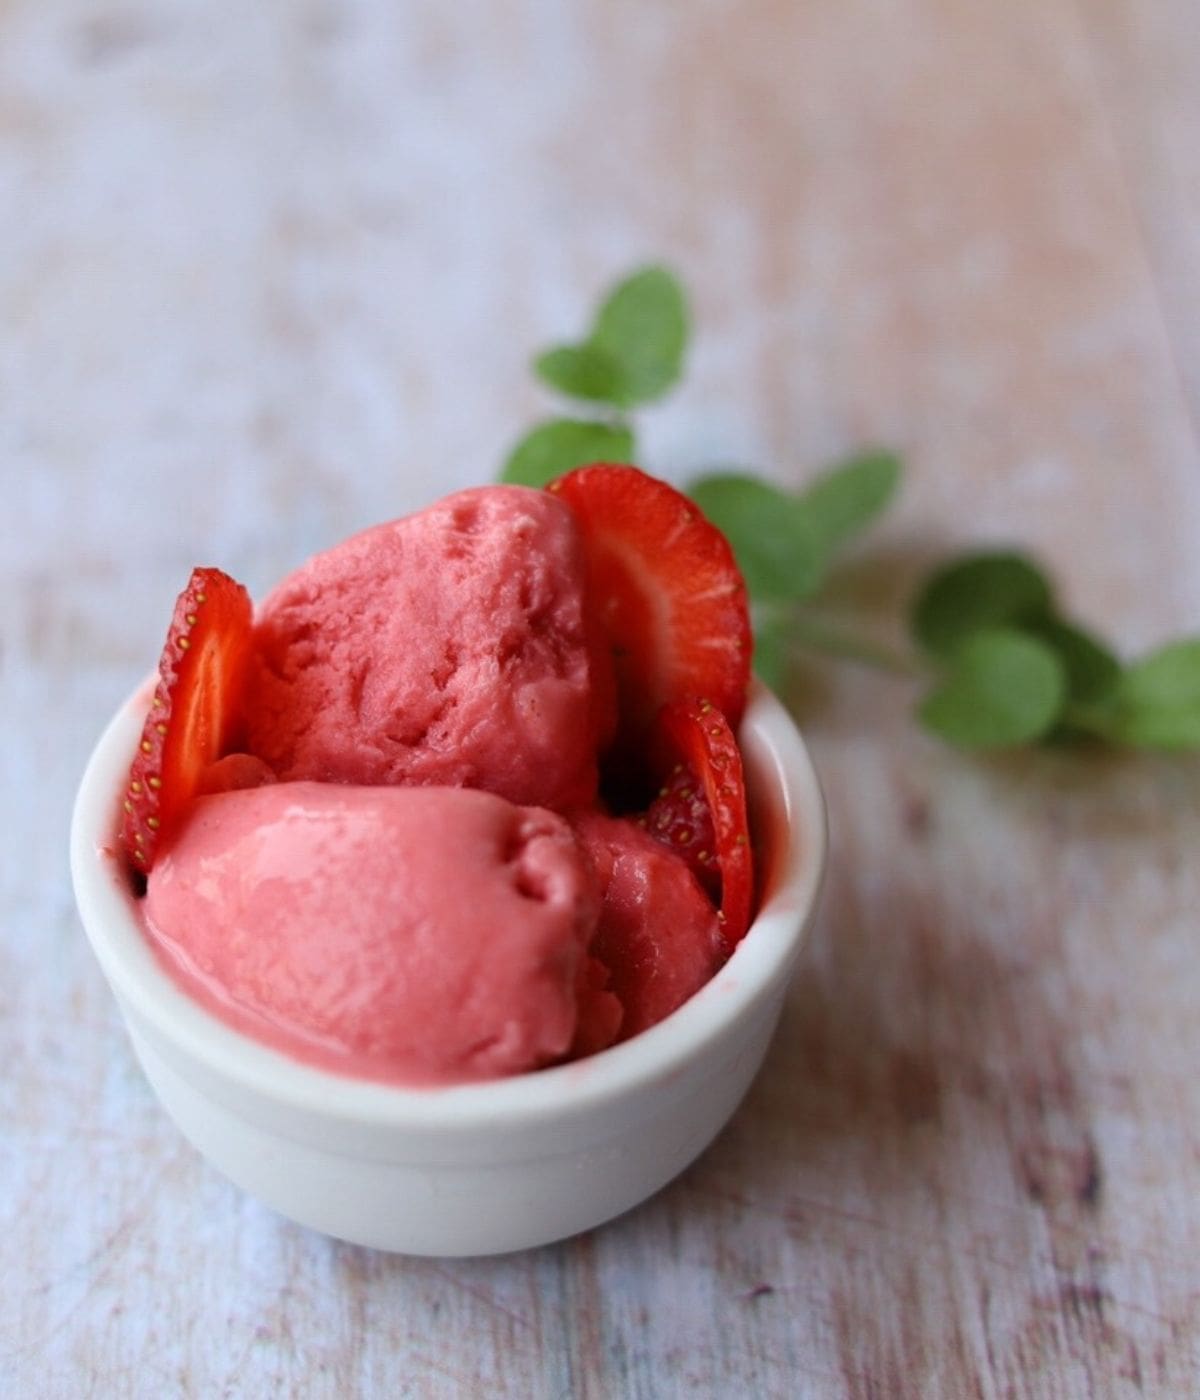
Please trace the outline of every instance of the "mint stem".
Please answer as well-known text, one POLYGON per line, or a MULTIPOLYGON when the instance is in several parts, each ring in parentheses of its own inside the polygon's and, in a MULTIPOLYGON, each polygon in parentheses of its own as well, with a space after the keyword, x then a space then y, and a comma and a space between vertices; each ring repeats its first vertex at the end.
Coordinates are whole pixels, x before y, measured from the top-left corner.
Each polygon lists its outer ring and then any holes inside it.
POLYGON ((926 670, 916 659, 872 638, 847 630, 814 617, 810 613, 794 613, 791 623, 791 636, 793 641, 802 648, 881 669, 893 674, 916 678, 926 674, 926 670))
POLYGON ((1076 703, 1067 703, 1061 716, 1061 721, 1076 730, 1110 744, 1115 743, 1111 718, 1108 712, 1099 706, 1076 703))

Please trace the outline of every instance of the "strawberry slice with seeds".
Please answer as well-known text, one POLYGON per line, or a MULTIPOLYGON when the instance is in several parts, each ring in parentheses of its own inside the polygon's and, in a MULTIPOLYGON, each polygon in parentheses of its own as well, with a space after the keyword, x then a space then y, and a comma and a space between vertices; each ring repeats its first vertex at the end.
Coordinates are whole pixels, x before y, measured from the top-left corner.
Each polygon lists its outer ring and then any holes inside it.
POLYGON ((689 765, 680 760, 673 767, 660 791, 644 815, 638 818, 639 824, 653 836, 678 854, 688 865, 715 904, 720 902, 721 884, 712 817, 702 785, 689 765))
POLYGON ((579 468, 550 483, 549 488, 573 509, 583 533, 594 605, 613 652, 617 678, 619 711, 618 749, 636 752, 662 704, 703 693, 736 729, 743 712, 751 665, 752 637, 746 587, 728 540, 689 499, 669 485, 631 466, 597 464, 579 468))
MULTIPOLYGON (((673 833, 668 843, 681 852, 694 869, 709 866, 711 859, 700 859, 706 850, 714 854, 720 894, 720 919, 726 944, 731 951, 749 928, 753 907, 754 877, 742 760, 734 733, 722 712, 707 700, 692 697, 666 705, 660 713, 655 730, 656 745, 674 756, 698 791, 682 801, 685 786, 676 773, 646 815, 646 829, 656 836, 656 808, 671 819, 662 831, 673 833), (695 796, 702 795, 709 827, 695 814, 695 796)), ((706 871, 700 881, 707 886, 712 875, 706 871)))
POLYGON ((196 568, 178 598, 159 664, 159 678, 131 768, 123 808, 121 842, 133 869, 148 873, 160 844, 199 788, 204 770, 226 752, 233 739, 240 716, 245 667, 251 639, 252 605, 246 589, 219 569, 196 568))

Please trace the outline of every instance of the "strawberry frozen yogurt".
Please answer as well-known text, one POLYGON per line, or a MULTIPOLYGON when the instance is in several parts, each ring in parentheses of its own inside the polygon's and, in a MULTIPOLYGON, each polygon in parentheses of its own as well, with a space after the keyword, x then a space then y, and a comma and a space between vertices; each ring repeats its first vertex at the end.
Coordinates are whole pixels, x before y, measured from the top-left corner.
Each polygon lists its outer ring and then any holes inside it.
POLYGON ((752 877, 740 757, 731 727, 741 712, 750 664, 744 587, 724 538, 678 492, 631 467, 587 467, 563 479, 561 496, 518 486, 462 491, 416 515, 365 531, 303 564, 251 614, 246 592, 219 570, 197 569, 177 604, 124 802, 122 841, 132 868, 146 879, 144 927, 155 952, 181 986, 214 1014, 284 1053, 337 1072, 417 1086, 495 1078, 598 1052, 661 1021, 704 985, 743 935, 751 913, 752 877))
POLYGON ((611 662, 585 612, 581 539, 570 510, 549 494, 515 486, 464 490, 418 514, 364 531, 305 564, 266 598, 257 617, 247 691, 248 747, 274 769, 279 778, 362 784, 409 784, 483 787, 519 803, 535 803, 559 810, 590 803, 597 793, 597 751, 611 735, 615 719, 611 662))
POLYGON ((204 797, 151 873, 145 907, 146 929, 174 975, 204 1004, 242 1029, 310 1062, 374 1078, 421 1082, 489 1078, 529 1069, 562 1057, 572 1043, 577 1024, 576 985, 598 914, 593 874, 567 822, 546 810, 520 807, 490 793, 462 788, 376 788, 296 782, 204 797))

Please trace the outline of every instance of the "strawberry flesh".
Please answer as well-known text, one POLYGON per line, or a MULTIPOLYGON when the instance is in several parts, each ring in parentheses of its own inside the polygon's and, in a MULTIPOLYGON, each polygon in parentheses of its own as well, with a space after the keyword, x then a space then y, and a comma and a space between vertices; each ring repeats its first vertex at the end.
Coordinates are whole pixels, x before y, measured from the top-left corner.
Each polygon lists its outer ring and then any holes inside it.
POLYGON ((715 836, 711 814, 702 785, 688 765, 681 761, 676 763, 650 807, 638 821, 648 833, 671 849, 685 861, 714 903, 720 902, 721 878, 716 853, 715 836))
POLYGON ((701 693, 736 727, 743 713, 751 663, 752 637, 746 588, 729 542, 689 499, 669 485, 631 466, 597 464, 573 470, 548 486, 573 509, 581 528, 588 561, 592 599, 613 654, 617 679, 619 717, 617 751, 638 754, 661 705, 701 693))
POLYGON ((655 741, 660 751, 671 753, 684 772, 684 781, 674 773, 663 794, 651 807, 646 818, 647 829, 656 836, 656 814, 669 816, 663 831, 672 833, 667 843, 684 855, 707 888, 711 889, 710 859, 700 860, 702 854, 714 853, 719 883, 719 907, 723 936, 730 952, 744 936, 753 913, 754 877, 742 760, 734 733, 721 711, 707 700, 691 697, 664 706, 656 724, 655 741), (695 814, 695 797, 681 798, 690 777, 706 807, 707 825, 695 814))
POLYGON ((227 752, 235 737, 241 711, 242 687, 252 628, 252 606, 246 589, 218 569, 197 567, 177 600, 159 665, 159 677, 131 768, 123 806, 121 844, 134 870, 147 873, 161 844, 190 800, 199 791, 206 768, 227 752))

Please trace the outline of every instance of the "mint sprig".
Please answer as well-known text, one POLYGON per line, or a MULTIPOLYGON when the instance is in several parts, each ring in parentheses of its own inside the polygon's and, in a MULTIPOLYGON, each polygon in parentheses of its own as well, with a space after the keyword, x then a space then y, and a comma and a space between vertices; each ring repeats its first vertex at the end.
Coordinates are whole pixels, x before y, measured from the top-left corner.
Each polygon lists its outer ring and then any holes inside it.
POLYGON ((759 601, 798 601, 814 595, 822 582, 823 562, 821 542, 805 518, 798 497, 748 474, 722 473, 703 477, 690 484, 689 493, 706 516, 724 532, 734 549, 752 597, 759 601))
POLYGON ((798 495, 798 507, 810 535, 815 538, 821 554, 822 575, 828 570, 838 551, 883 513, 894 497, 901 478, 901 462, 894 453, 875 450, 851 457, 826 470, 798 495))
POLYGON ((1109 705, 1103 711, 1106 737, 1140 747, 1168 749, 1200 749, 1200 637, 1169 644, 1129 667, 1119 678, 1112 692, 1109 705))
POLYGON ((1012 628, 984 628, 966 639, 917 711, 926 728, 960 747, 994 748, 1015 746, 1041 739, 1049 733, 1061 714, 1067 690, 1065 669, 1050 646, 1012 628))
MULTIPOLYGON (((912 635, 932 660, 939 660, 954 672, 961 666, 964 649, 999 626, 1044 651, 1055 663, 1062 681, 1058 702, 1033 737, 1057 740, 1087 738, 1135 747, 1177 749, 1200 748, 1200 639, 1180 641, 1126 667, 1104 641, 1060 612, 1050 580, 1034 561, 1016 552, 970 554, 939 568, 925 585, 912 611, 912 635)), ((925 703, 919 714, 927 728, 954 742, 964 742, 954 720, 947 718, 942 706, 925 703)), ((998 703, 1021 689, 1014 679, 1000 675, 991 684, 990 698, 998 703)), ((999 748, 1007 743, 1000 725, 975 741, 999 748)))
POLYGON ((504 466, 501 479, 509 483, 541 487, 564 472, 592 462, 632 463, 635 456, 635 438, 631 425, 569 418, 556 418, 539 423, 515 445, 504 466))
POLYGON ((633 407, 654 401, 672 388, 681 375, 688 336, 688 311, 683 288, 667 269, 651 265, 635 272, 613 287, 602 302, 587 337, 579 343, 558 345, 534 357, 534 370, 546 385, 567 398, 608 411, 603 418, 559 417, 538 424, 512 448, 501 472, 501 481, 540 487, 565 471, 595 461, 627 463, 635 456, 635 433, 625 413, 633 407))
POLYGON ((874 451, 832 466, 802 492, 785 491, 749 474, 712 474, 692 481, 688 492, 709 518, 726 534, 735 550, 752 596, 760 602, 794 602, 809 598, 819 590, 839 549, 886 508, 898 484, 901 464, 893 454, 874 451))
POLYGON ((604 403, 623 410, 658 399, 674 386, 681 374, 688 336, 688 311, 683 289, 673 274, 663 267, 651 266, 635 272, 614 287, 602 302, 587 338, 579 343, 555 347, 535 357, 534 370, 550 387, 571 398, 604 403))
POLYGON ((1053 607, 1051 585, 1037 564, 1017 552, 989 552, 964 556, 939 567, 926 582, 914 605, 911 625, 914 638, 931 656, 948 658, 975 633, 986 628, 1032 623, 1052 615, 1053 607))
MULTIPOLYGON (((888 508, 899 487, 903 468, 894 453, 871 450, 831 466, 800 491, 788 490, 748 471, 708 472, 685 489, 729 539, 748 583, 755 629, 755 670, 773 688, 785 688, 796 654, 806 652, 847 659, 925 681, 916 716, 928 731, 961 748, 992 749, 1080 740, 1143 748, 1200 749, 1200 637, 1175 642, 1126 665, 1107 642, 1061 611, 1048 573, 1024 552, 1012 549, 969 552, 944 562, 924 581, 908 613, 912 652, 899 652, 878 640, 871 629, 849 629, 832 615, 821 594, 843 551, 888 508)), ((545 385, 599 415, 552 418, 533 427, 510 452, 501 479, 537 486, 590 461, 629 462, 638 451, 630 410, 659 400, 682 374, 689 333, 689 313, 683 287, 666 267, 649 265, 624 278, 606 294, 584 339, 538 354, 533 366, 545 385)))

